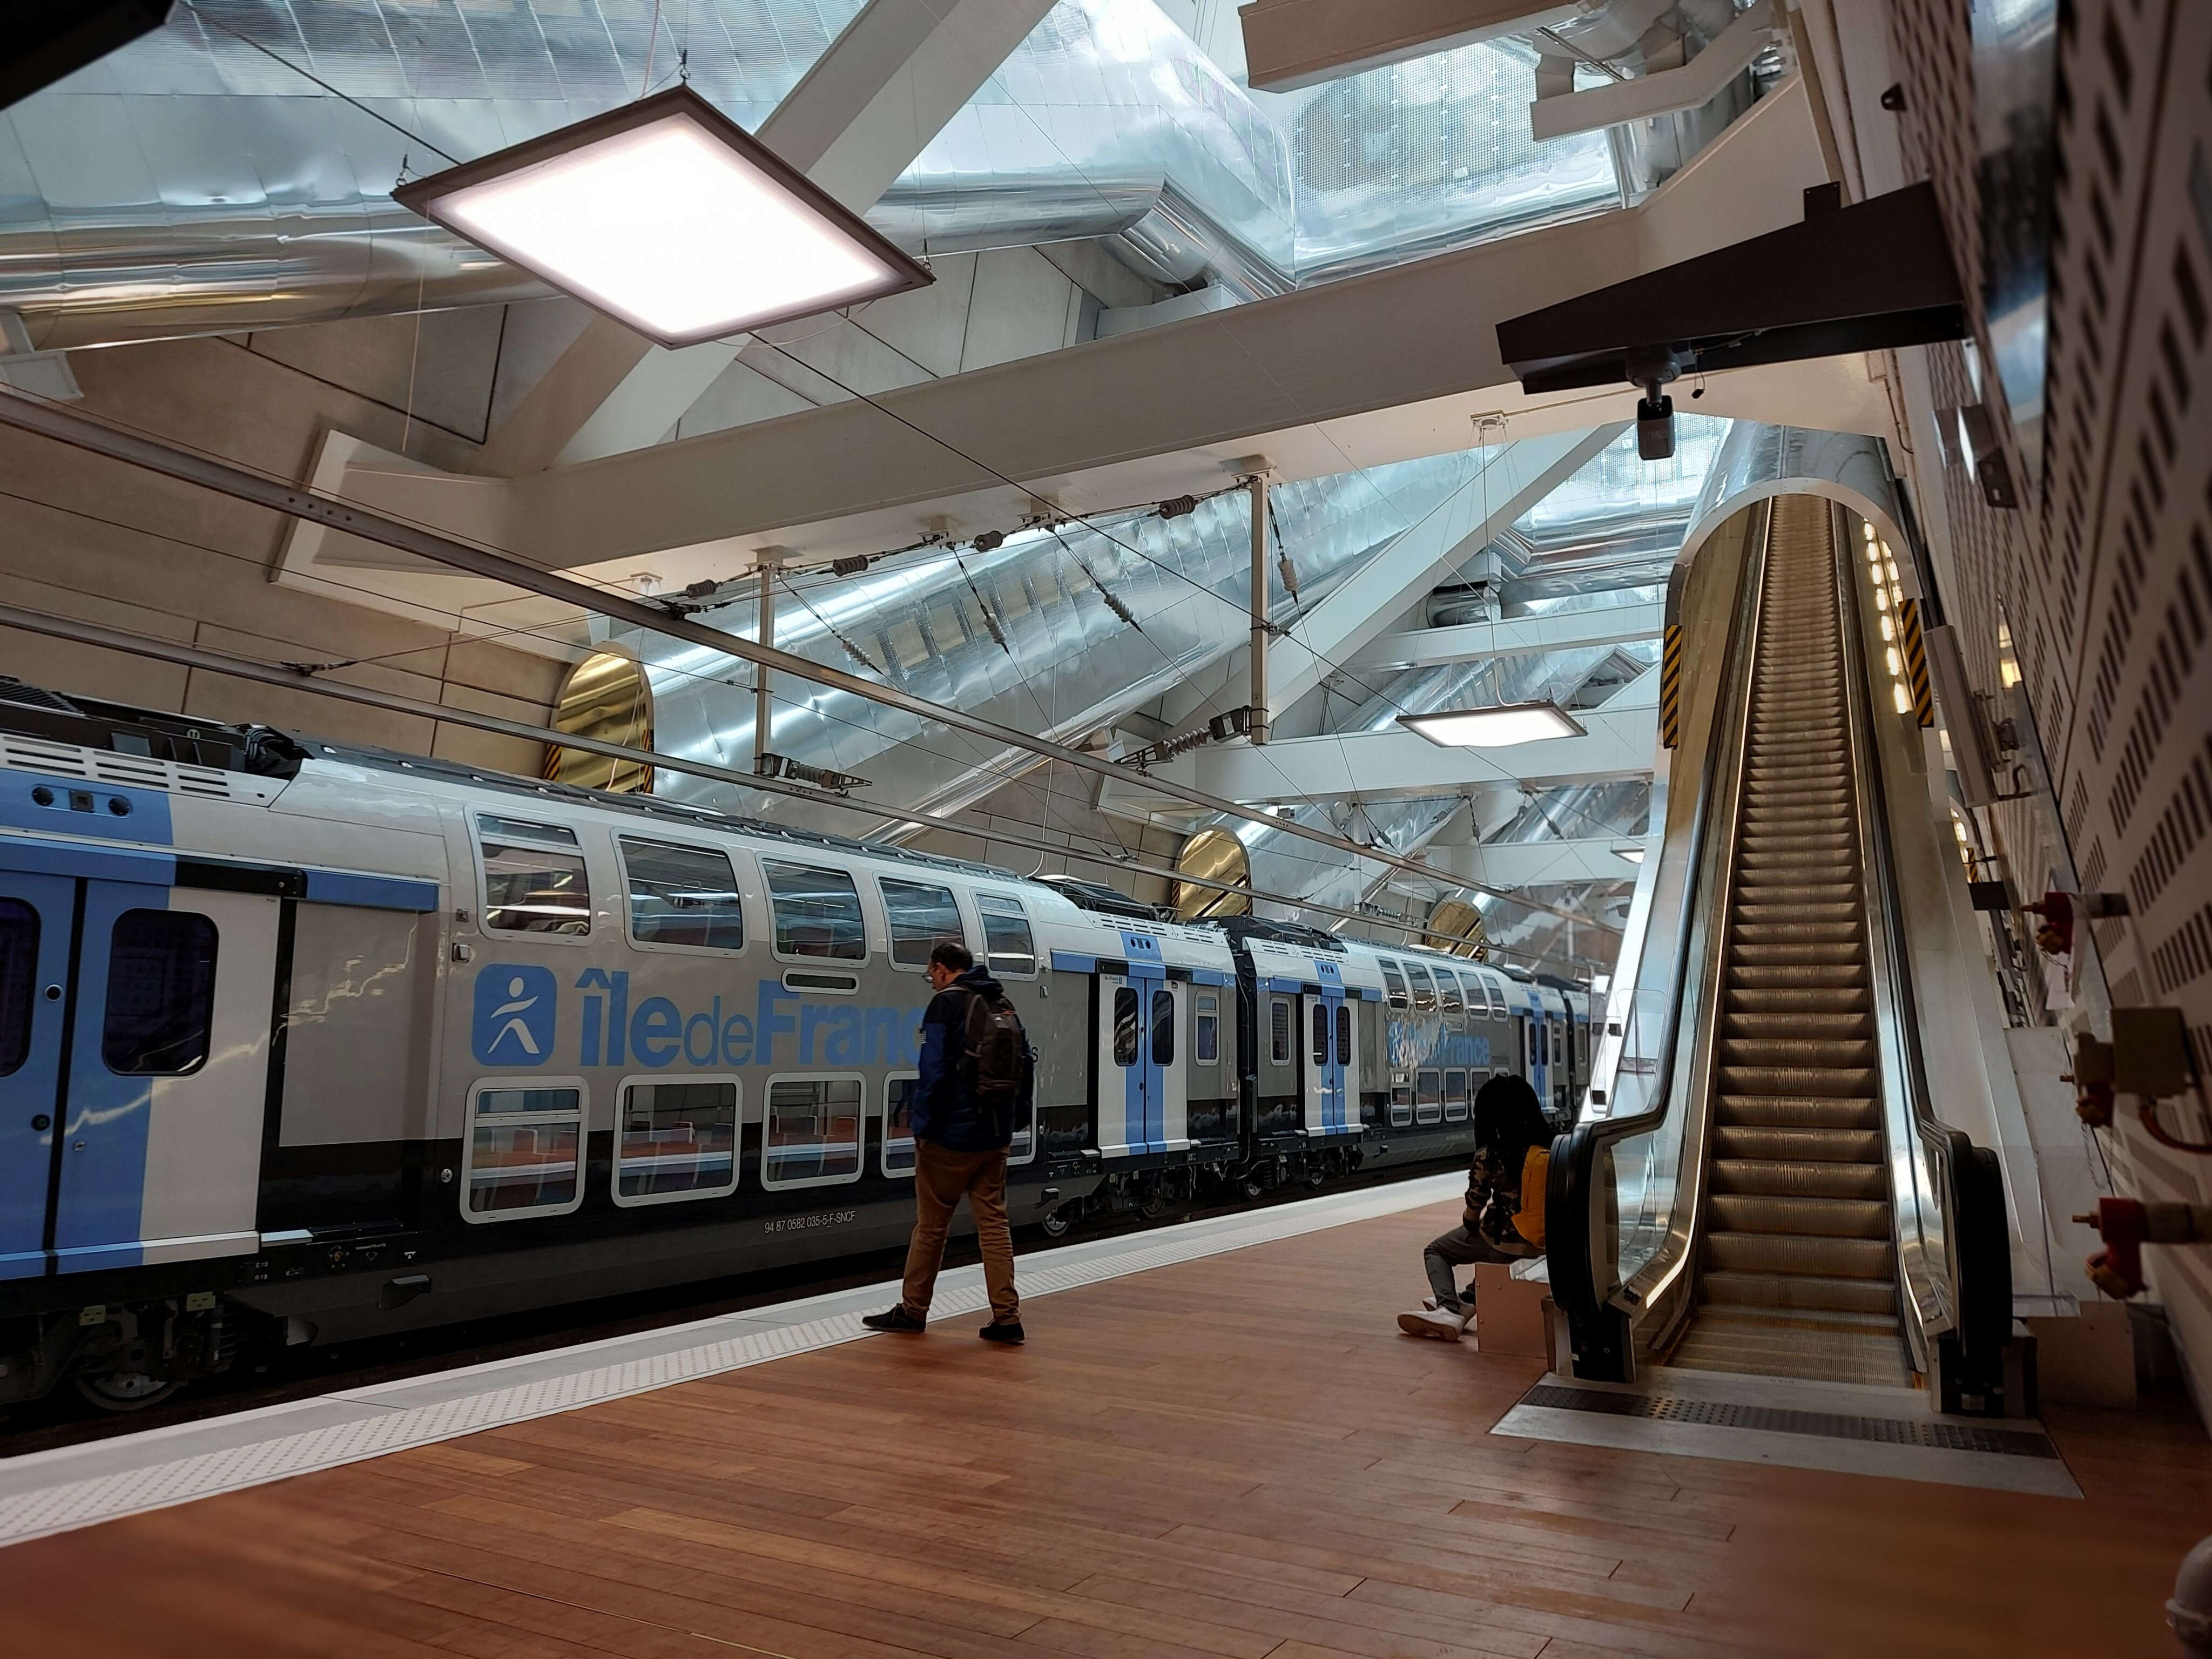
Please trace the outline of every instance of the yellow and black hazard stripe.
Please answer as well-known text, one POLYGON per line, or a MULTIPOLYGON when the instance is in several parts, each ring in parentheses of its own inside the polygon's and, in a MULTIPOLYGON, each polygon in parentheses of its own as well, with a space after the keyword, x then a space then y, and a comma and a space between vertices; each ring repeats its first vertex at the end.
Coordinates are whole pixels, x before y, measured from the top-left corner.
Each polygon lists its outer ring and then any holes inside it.
POLYGON ((1680 684, 1683 630, 1680 625, 1669 623, 1665 630, 1660 691, 1661 739, 1663 746, 1670 749, 1679 745, 1680 719, 1680 684))
POLYGON ((1907 679, 1917 725, 1923 728, 1934 726, 1935 714, 1929 673, 1917 600, 1904 598, 1899 603, 1901 642, 1907 679))

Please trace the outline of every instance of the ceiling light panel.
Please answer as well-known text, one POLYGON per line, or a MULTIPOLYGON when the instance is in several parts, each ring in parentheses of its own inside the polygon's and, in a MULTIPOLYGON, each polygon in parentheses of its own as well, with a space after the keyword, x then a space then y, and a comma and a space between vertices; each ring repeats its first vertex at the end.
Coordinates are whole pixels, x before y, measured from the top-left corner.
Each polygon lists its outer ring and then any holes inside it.
POLYGON ((393 194, 404 205, 670 348, 742 332, 928 284, 931 274, 684 85, 408 185, 393 194))
POLYGON ((1506 747, 1543 739, 1585 734, 1586 728, 1552 702, 1541 702, 1458 710, 1448 710, 1400 716, 1398 722, 1441 746, 1479 748, 1506 747))

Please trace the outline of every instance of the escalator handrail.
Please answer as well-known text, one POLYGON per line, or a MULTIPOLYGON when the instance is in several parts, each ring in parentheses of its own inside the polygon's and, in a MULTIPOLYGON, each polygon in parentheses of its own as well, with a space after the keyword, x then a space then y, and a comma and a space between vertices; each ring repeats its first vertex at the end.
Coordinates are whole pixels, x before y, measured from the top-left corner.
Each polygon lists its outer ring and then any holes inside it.
POLYGON ((1758 610, 1771 540, 1773 505, 1760 503, 1763 518, 1757 545, 1743 560, 1728 641, 1729 676, 1713 705, 1713 728, 1709 733, 1690 825, 1686 877, 1674 927, 1666 1023, 1655 1054, 1660 1057, 1657 1090, 1650 1105, 1638 1114, 1582 1121, 1553 1141, 1547 1186, 1548 1273, 1553 1300, 1577 1330, 1589 1329, 1601 1318, 1614 1286, 1609 1266, 1601 1281, 1591 1216, 1598 1156, 1613 1142, 1650 1129, 1665 1121, 1674 1106, 1675 1057, 1695 926, 1702 900, 1708 831, 1720 783, 1720 720, 1726 709, 1747 707, 1758 610))
MULTIPOLYGON (((1866 653, 1854 549, 1838 530, 1835 577, 1840 586, 1838 598, 1853 625, 1845 653, 1856 713, 1863 712, 1864 765, 1855 768, 1863 825, 1870 944, 1881 951, 1889 981, 1905 1067, 1899 1081, 1916 1132, 1934 1163, 1944 1232, 1944 1274, 1938 1286, 1946 1304, 1923 1328, 1925 1334, 1956 1334, 1966 1370, 1980 1391, 2002 1391, 2004 1343, 2011 1333, 2012 1302, 2009 1229, 1995 1154, 1936 1115, 1920 1036, 1917 1000, 1892 843, 1886 774, 1873 724, 1878 717, 1866 653)), ((1904 1213, 1893 1195, 1893 1217, 1904 1213)))

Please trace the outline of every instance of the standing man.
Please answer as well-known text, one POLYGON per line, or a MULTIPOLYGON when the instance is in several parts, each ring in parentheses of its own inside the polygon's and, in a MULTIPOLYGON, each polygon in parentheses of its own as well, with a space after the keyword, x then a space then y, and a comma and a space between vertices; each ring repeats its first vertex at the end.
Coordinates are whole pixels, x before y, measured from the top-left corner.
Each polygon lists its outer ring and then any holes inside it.
POLYGON ((965 1194, 975 1224, 994 1319, 978 1333, 987 1341, 1015 1346, 1025 1340, 1014 1283, 1011 1233, 1006 1206, 1007 1152, 1015 1124, 1029 1108, 1034 1073, 1025 1035, 1002 986, 957 942, 936 945, 926 970, 935 994, 925 1013, 910 1120, 917 1149, 915 1185, 917 1212, 899 1305, 862 1320, 865 1326, 880 1331, 916 1333, 923 1331, 952 1215, 965 1194))

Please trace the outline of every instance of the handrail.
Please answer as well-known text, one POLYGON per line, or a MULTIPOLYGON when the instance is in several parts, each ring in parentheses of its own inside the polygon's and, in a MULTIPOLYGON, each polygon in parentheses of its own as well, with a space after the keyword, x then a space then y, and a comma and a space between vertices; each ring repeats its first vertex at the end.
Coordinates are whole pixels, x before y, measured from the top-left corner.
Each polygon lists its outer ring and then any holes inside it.
MULTIPOLYGON (((1945 1411, 2003 1410, 2006 1344, 2012 1324, 2010 1241, 1997 1156, 1936 1116, 1919 1033, 1917 1004, 1895 867, 1885 765, 1879 733, 1854 549, 1838 526, 1834 573, 1844 615, 1851 623, 1847 659, 1850 694, 1846 702, 1864 764, 1855 767, 1855 801, 1861 818, 1871 955, 1869 964, 1887 984, 1887 1012, 1879 1027, 1897 1063, 1883 1066, 1886 1085, 1893 1078, 1901 1112, 1928 1155, 1943 1231, 1940 1273, 1925 1260, 1924 1241, 1905 1237, 1905 1210, 1893 1186, 1892 1208, 1902 1286, 1917 1317, 1906 1328, 1917 1369, 1937 1374, 1945 1411), (1931 1368, 1928 1351, 1931 1338, 1943 1363, 1931 1368)), ((1886 1099, 1885 1139, 1892 1139, 1893 1124, 1886 1099)), ((1897 1147, 1893 1144, 1890 1167, 1897 1182, 1897 1147)))
MULTIPOLYGON (((1549 1275, 1554 1301, 1568 1318, 1574 1376, 1626 1382, 1631 1375, 1628 1319, 1609 1299, 1616 1287, 1608 1261, 1601 1278, 1598 1242, 1603 1217, 1594 1202, 1596 1162, 1607 1146, 1662 1123, 1673 1109, 1685 991, 1704 892, 1710 826, 1722 779, 1721 757, 1731 746, 1717 738, 1726 712, 1747 708, 1772 523, 1771 502, 1759 504, 1763 516, 1758 548, 1744 560, 1730 623, 1727 678, 1712 703, 1712 724, 1692 814, 1686 878, 1674 924, 1666 1022, 1655 1052, 1661 1066, 1656 1095, 1647 1108, 1629 1116, 1582 1121, 1553 1142, 1547 1193, 1549 1275)), ((1614 1050, 1615 1072, 1607 1078, 1608 1099, 1618 1100, 1619 1049, 1614 1050)))

